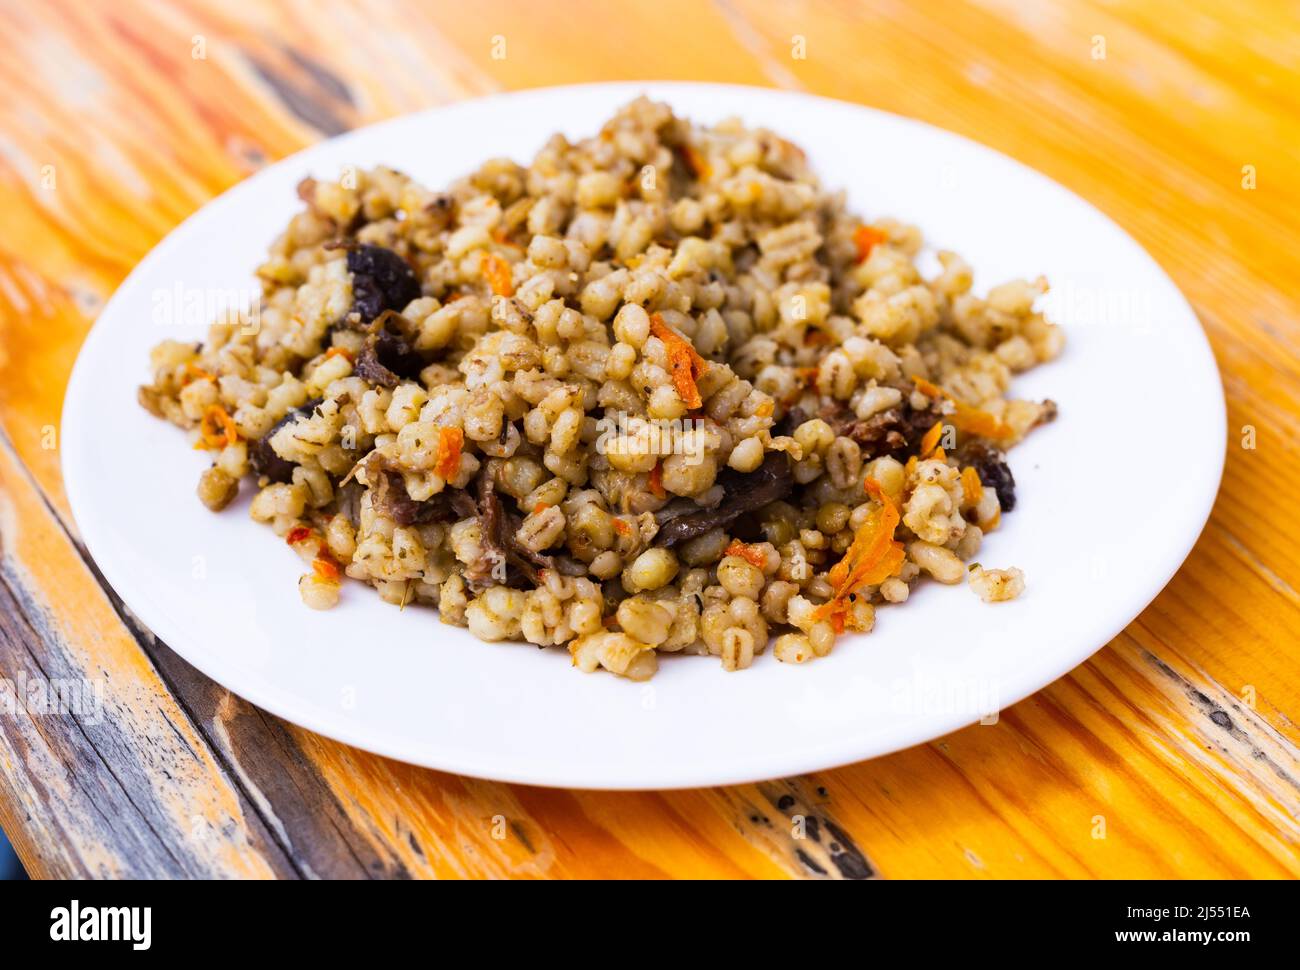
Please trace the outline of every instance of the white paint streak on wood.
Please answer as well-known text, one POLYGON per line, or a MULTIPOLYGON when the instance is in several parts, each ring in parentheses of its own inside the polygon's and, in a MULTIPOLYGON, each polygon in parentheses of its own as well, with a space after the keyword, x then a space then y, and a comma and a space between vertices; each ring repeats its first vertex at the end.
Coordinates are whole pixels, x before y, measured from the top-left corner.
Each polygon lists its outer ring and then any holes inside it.
POLYGON ((226 758, 227 762, 239 778, 244 792, 252 801, 262 819, 273 831, 294 860, 298 867, 307 878, 316 879, 320 878, 304 860, 296 857, 293 846, 293 840, 287 828, 278 816, 273 805, 250 776, 244 771, 226 725, 235 714, 234 697, 226 690, 211 721, 212 738, 226 758))
POLYGON ((1176 756, 1190 760, 1212 777, 1225 795, 1236 795, 1269 822, 1264 838, 1269 840, 1271 850, 1280 857, 1289 857, 1293 865, 1300 865, 1300 750, 1242 700, 1240 696, 1201 670, 1183 672, 1144 650, 1132 654, 1149 662, 1157 672, 1151 683, 1165 697, 1176 716, 1168 718, 1161 712, 1149 709, 1148 714, 1159 718, 1170 732, 1192 730, 1199 743, 1182 745, 1176 756))

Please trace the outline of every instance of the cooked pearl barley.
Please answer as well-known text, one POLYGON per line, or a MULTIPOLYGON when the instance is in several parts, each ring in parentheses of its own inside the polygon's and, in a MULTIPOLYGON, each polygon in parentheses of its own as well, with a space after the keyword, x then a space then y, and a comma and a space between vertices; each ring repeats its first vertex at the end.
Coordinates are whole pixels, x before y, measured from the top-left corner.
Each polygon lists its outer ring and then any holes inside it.
POLYGON ((1023 592, 1025 585, 1023 572, 1019 568, 999 569, 986 569, 977 564, 970 571, 969 584, 985 603, 1000 602, 1016 598, 1023 592))
POLYGON ((989 531, 996 527, 1000 519, 1001 509, 996 492, 991 488, 985 488, 975 509, 975 519, 981 529, 985 531, 989 531))
POLYGON ((826 467, 832 483, 837 489, 848 489, 857 483, 861 470, 861 448, 856 441, 845 437, 835 438, 826 455, 826 467))
POLYGON ((884 600, 891 603, 901 603, 906 601, 910 591, 907 583, 896 577, 889 577, 881 583, 879 589, 881 595, 884 600))
POLYGON ((937 580, 946 584, 955 584, 962 580, 965 574, 965 567, 955 553, 941 546, 922 541, 914 541, 907 546, 907 554, 919 566, 937 580))
POLYGON ((733 449, 728 459, 728 464, 732 469, 744 473, 754 472, 761 464, 764 457, 764 449, 762 441, 756 437, 750 437, 739 442, 733 449))
POLYGON ((720 562, 717 572, 719 582, 732 596, 756 599, 765 584, 763 572, 745 559, 735 556, 727 556, 720 562))
POLYGON ((834 629, 829 621, 822 620, 812 624, 807 632, 809 641, 816 656, 821 657, 828 655, 833 648, 835 637, 834 629))
POLYGON ((841 349, 827 355, 820 364, 817 380, 818 386, 835 398, 843 400, 848 399, 852 394, 856 384, 856 375, 851 361, 841 349))
POLYGON ((671 582, 678 570, 677 558, 670 549, 653 548, 641 554, 624 573, 626 585, 634 592, 659 589, 671 582))
MULTIPOLYGON (((940 252, 938 276, 927 280, 916 261, 924 243, 917 228, 884 217, 865 225, 789 141, 730 121, 709 129, 675 116, 668 106, 637 99, 589 139, 551 139, 528 166, 497 157, 438 191, 382 166, 343 181, 307 180, 299 189, 304 204, 257 268, 264 290, 255 328, 214 325, 204 343, 164 340, 150 355, 151 380, 137 395, 147 411, 195 434, 211 453, 197 495, 214 512, 232 503, 246 474, 256 479, 249 509, 308 563, 324 556, 393 605, 424 604, 483 639, 570 647, 575 666, 641 680, 655 672, 658 652, 710 653, 732 671, 751 665, 775 633, 778 660, 796 663, 831 652, 837 632, 870 632, 878 603, 902 603, 921 574, 955 583, 1003 514, 995 488, 968 489, 970 465, 996 476, 1002 450, 1056 413, 1053 403, 1007 398, 1013 376, 1060 353, 1063 334, 1034 309, 1046 281, 1013 281, 977 295, 969 262, 940 252), (908 549, 896 576, 846 592, 830 572, 865 541, 883 499, 902 514, 893 538, 908 549), (916 439, 936 420, 956 421, 953 406, 924 392, 921 377, 1010 429, 996 442, 964 432, 922 461, 916 439), (740 515, 734 506, 757 490, 764 501, 740 515), (884 236, 862 259, 863 230, 884 236), (835 618, 814 616, 834 596, 835 618)), ((994 603, 1024 588, 1019 571, 971 569, 971 588, 994 603)), ((340 594, 323 566, 299 583, 306 605, 326 609, 340 594)))
POLYGON ((779 661, 798 664, 814 659, 815 655, 807 636, 799 633, 792 633, 779 636, 776 640, 774 646, 774 654, 779 661))
POLYGON ((238 491, 238 481, 219 467, 213 466, 200 475, 197 493, 204 505, 214 512, 223 510, 233 499, 238 491))
POLYGON ((557 542, 565 531, 566 521, 564 514, 557 506, 551 506, 529 515, 518 530, 516 536, 517 540, 527 548, 535 552, 540 552, 549 548, 557 542))
POLYGON ((819 530, 826 535, 832 535, 845 528, 848 524, 850 513, 849 507, 843 503, 833 502, 822 506, 817 513, 817 525, 819 530))
POLYGON ((950 496, 944 488, 938 485, 921 485, 915 489, 906 504, 903 521, 906 526, 929 544, 945 544, 952 536, 960 518, 953 514, 954 507, 950 496))
POLYGON ((577 192, 577 203, 584 208, 597 208, 608 205, 612 205, 619 199, 620 184, 613 174, 605 171, 595 171, 583 175, 578 179, 577 192))
POLYGON ((783 624, 788 622, 788 607, 791 599, 798 593, 799 587, 794 583, 782 580, 776 580, 769 584, 763 594, 761 604, 762 613, 770 622, 783 624))
POLYGON ((645 679, 653 674, 656 667, 654 649, 620 632, 599 632, 572 640, 569 648, 575 664, 585 672, 593 672, 598 665, 616 673, 623 674, 631 679, 645 679))
POLYGON ((528 258, 538 266, 544 268, 555 268, 564 266, 567 261, 567 251, 562 240, 542 235, 535 235, 528 246, 528 258))
POLYGON ((805 422, 795 429, 793 437, 802 449, 805 455, 809 455, 824 450, 830 446, 835 439, 835 433, 826 422, 820 419, 815 419, 805 422))
POLYGON ((900 502, 905 484, 906 475, 904 465, 893 458, 887 456, 872 460, 865 466, 864 477, 873 479, 880 485, 884 493, 890 497, 896 504, 900 502))
POLYGON ((524 607, 524 593, 500 585, 488 589, 481 597, 470 602, 466 610, 466 618, 469 629, 481 639, 495 641, 516 638, 521 632, 521 618, 524 607))
POLYGON ((748 668, 752 663, 754 655, 754 635, 745 629, 731 628, 724 633, 721 654, 724 669, 730 671, 748 668))
POLYGON ((311 574, 306 574, 299 580, 299 591, 303 603, 314 610, 328 610, 337 604, 340 593, 340 585, 337 581, 323 580, 311 574))
POLYGON ((974 558, 978 553, 982 544, 983 533, 979 526, 968 524, 964 533, 953 548, 956 555, 965 562, 974 558))
POLYGON ((716 528, 680 545, 678 555, 690 566, 710 565, 719 561, 730 542, 729 534, 721 528, 716 528))
POLYGON ((885 386, 877 386, 873 386, 866 388, 859 399, 855 410, 858 416, 864 419, 899 404, 902 398, 902 392, 896 388, 885 386))
POLYGON ((616 616, 619 625, 628 635, 641 642, 653 646, 657 646, 667 639, 673 620, 673 614, 667 607, 641 596, 634 596, 625 600, 619 605, 616 616))
POLYGON ((619 310, 613 322, 614 334, 618 340, 639 349, 643 346, 650 333, 650 323, 649 316, 643 307, 635 303, 626 303, 619 310))
POLYGON ((612 380, 624 380, 631 374, 636 362, 637 356, 636 348, 628 343, 619 342, 612 349, 606 361, 605 368, 605 375, 612 380))
POLYGON ((677 495, 692 496, 698 495, 711 487, 715 479, 717 470, 714 462, 703 460, 694 454, 674 454, 663 460, 661 480, 664 488, 677 495))

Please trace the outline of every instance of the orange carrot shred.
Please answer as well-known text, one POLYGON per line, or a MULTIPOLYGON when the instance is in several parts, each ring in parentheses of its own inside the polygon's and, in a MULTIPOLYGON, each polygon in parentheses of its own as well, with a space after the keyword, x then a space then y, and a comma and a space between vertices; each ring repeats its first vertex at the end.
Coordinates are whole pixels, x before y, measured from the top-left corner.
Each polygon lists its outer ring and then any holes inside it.
POLYGON ((853 239, 857 250, 857 263, 862 263, 868 258, 876 245, 885 241, 887 237, 883 232, 866 225, 860 225, 855 231, 853 239))
POLYGON ((744 543, 737 539, 733 539, 729 546, 724 550, 724 555, 742 558, 757 568, 762 569, 766 562, 766 557, 762 551, 755 547, 744 543))
POLYGON ((632 526, 624 520, 616 517, 612 519, 614 530, 624 536, 632 534, 632 526))
POLYGON ((915 384, 922 393, 936 400, 946 400, 953 403, 954 411, 949 417, 953 425, 959 430, 969 434, 992 439, 1005 439, 1014 437, 1015 431, 994 415, 956 400, 950 393, 929 381, 919 377, 913 377, 915 384))
POLYGON ((196 450, 218 450, 239 440, 238 432, 232 418, 222 406, 214 404, 209 406, 205 411, 199 425, 200 438, 194 446, 196 450))
POLYGON ((523 250, 524 247, 510 239, 510 235, 507 229, 499 227, 491 233, 492 239, 499 244, 517 250, 523 250))
POLYGON ((494 294, 505 297, 513 296, 514 291, 511 265, 501 257, 492 253, 485 253, 482 259, 482 274, 488 282, 494 294))
POLYGON ((649 488, 653 495, 658 498, 666 498, 666 491, 662 482, 662 461, 658 461, 654 466, 649 473, 649 488))
POLYGON ((345 348, 337 346, 331 346, 325 353, 326 360, 336 356, 342 356, 350 362, 354 361, 353 353, 345 348))
POLYGON ((872 477, 867 477, 864 481, 864 490, 874 499, 883 505, 888 504, 892 504, 892 499, 884 492, 883 487, 878 480, 872 477))
POLYGON ((286 536, 286 541, 290 546, 303 541, 311 536, 312 531, 309 527, 299 526, 291 529, 286 536))
POLYGON ((983 492, 983 487, 977 471, 973 466, 967 466, 961 470, 961 480, 964 492, 971 505, 976 505, 980 502, 983 492))
POLYGON ((539 502, 534 506, 533 511, 533 515, 538 515, 545 511, 549 507, 547 504, 539 502))
POLYGON ((339 566, 335 560, 327 554, 322 554, 313 559, 312 568, 318 580, 329 582, 335 582, 339 581, 340 571, 339 566))
POLYGON ((898 507, 884 492, 878 481, 868 478, 864 483, 865 488, 879 504, 859 528, 844 556, 828 573, 828 579, 834 589, 833 598, 813 612, 813 620, 830 618, 835 625, 837 615, 840 631, 849 608, 849 598, 867 586, 878 584, 901 569, 904 559, 903 545, 892 538, 901 518, 898 507))
POLYGON ((925 434, 921 442, 919 454, 924 458, 936 449, 943 432, 943 422, 937 421, 925 434))
POLYGON ((688 166, 697 179, 706 179, 710 177, 712 171, 709 163, 694 146, 687 144, 682 147, 682 154, 688 166))
POLYGON ((216 381, 214 375, 202 368, 192 362, 186 362, 184 369, 184 375, 182 379, 182 385, 187 385, 195 380, 211 380, 216 381))
POLYGON ((690 342, 670 328, 659 313, 654 313, 650 315, 650 331, 663 342, 667 353, 676 390, 688 409, 702 408, 702 399, 696 382, 707 368, 707 363, 698 353, 690 342))
POLYGON ((913 380, 918 390, 930 397, 936 399, 949 399, 950 395, 937 385, 921 377, 914 376, 913 380))
POLYGON ((464 439, 464 434, 461 428, 447 427, 439 428, 439 442, 435 458, 434 473, 445 480, 451 480, 459 472, 464 439))

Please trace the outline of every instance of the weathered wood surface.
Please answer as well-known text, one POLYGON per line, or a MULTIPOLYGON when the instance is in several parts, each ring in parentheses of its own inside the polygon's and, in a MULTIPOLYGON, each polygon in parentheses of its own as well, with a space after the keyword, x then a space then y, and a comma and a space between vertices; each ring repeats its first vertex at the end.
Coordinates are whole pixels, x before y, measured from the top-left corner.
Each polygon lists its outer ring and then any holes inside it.
MULTIPOLYGON (((1300 14, 1293 5, 1140 0, 1124 4, 758 2, 378 3, 0 3, 0 21, 0 429, 0 675, 15 683, 89 680, 103 689, 99 705, 68 712, 0 707, 0 819, 33 875, 420 876, 1294 876, 1300 873, 1300 518, 1294 483, 1300 479, 1300 298, 1294 288, 1300 244, 1300 14), (469 780, 386 761, 277 721, 206 680, 143 630, 102 585, 75 538, 52 436, 75 353, 98 309, 138 259, 189 212, 260 166, 324 136, 384 117, 477 94, 543 84, 644 77, 716 80, 797 88, 907 113, 981 140, 1047 173, 1111 214, 1157 257, 1196 306, 1225 377, 1232 431, 1223 491, 1208 527, 1182 571, 1140 618, 1085 665, 988 724, 885 758, 818 775, 726 789, 628 794, 552 791, 469 780), (1257 448, 1240 447, 1244 426, 1255 429, 1257 448), (807 59, 791 56, 795 35, 805 39, 807 59), (505 38, 505 59, 492 58, 494 37, 505 38)), ((1153 444, 1147 488, 1178 472, 1176 459, 1153 444)))

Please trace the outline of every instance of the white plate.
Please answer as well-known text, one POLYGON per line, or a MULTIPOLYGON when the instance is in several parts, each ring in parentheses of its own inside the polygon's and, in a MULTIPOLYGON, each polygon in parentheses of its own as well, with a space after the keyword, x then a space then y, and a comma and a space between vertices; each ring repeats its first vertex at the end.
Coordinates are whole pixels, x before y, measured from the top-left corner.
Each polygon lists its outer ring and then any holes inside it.
POLYGON ((923 124, 850 104, 769 90, 697 84, 645 83, 543 89, 465 102, 361 129, 305 150, 249 178, 189 218, 142 261, 105 308, 82 349, 65 401, 63 451, 66 488, 86 546, 121 599, 170 647, 219 683, 263 708, 330 737, 405 761, 473 776, 544 785, 597 788, 663 788, 722 784, 794 774, 880 755, 934 738, 1012 704, 1069 671, 1118 633, 1165 585, 1190 550, 1215 500, 1225 448, 1225 410, 1215 362, 1193 311, 1153 260, 1109 219, 1052 181, 985 147, 923 124), (305 175, 335 176, 344 164, 389 164, 436 188, 496 155, 527 162, 554 129, 575 137, 593 132, 616 107, 644 91, 702 122, 735 114, 804 145, 825 185, 846 188, 855 211, 915 222, 934 246, 957 249, 975 266, 977 290, 1016 276, 1047 275, 1055 289, 1048 301, 1069 335, 1063 357, 1015 380, 1014 394, 1058 401, 1061 416, 1011 453, 1019 502, 977 557, 987 565, 1018 565, 1027 572, 1027 592, 1012 604, 985 605, 967 588, 923 584, 905 606, 881 609, 870 636, 845 636, 830 657, 799 667, 778 663, 769 650, 746 672, 727 674, 711 658, 668 658, 648 685, 572 670, 566 652, 515 644, 485 644, 421 607, 399 612, 363 585, 347 583, 340 607, 321 614, 302 607, 295 587, 302 565, 282 541, 247 517, 247 483, 239 505, 213 516, 195 498, 196 477, 208 461, 177 429, 148 415, 135 401, 150 346, 165 336, 202 339, 205 320, 155 322, 191 295, 254 290, 252 272, 272 238, 299 206, 293 189, 305 175))

